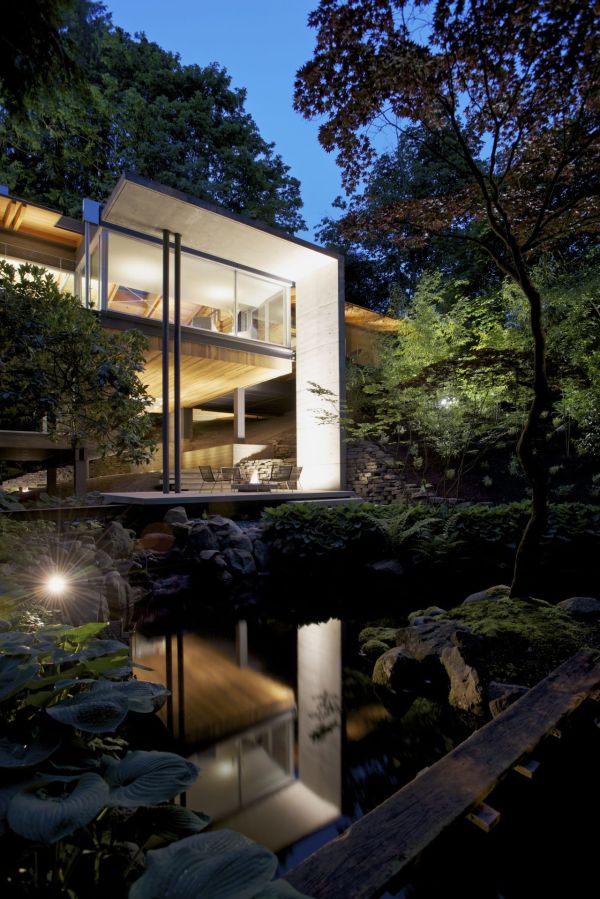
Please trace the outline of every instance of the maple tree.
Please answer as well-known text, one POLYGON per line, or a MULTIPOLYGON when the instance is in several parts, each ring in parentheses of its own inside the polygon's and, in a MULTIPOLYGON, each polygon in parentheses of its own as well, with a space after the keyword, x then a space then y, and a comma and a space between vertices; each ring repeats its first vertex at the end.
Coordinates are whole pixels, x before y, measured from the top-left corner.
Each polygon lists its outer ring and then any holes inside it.
POLYGON ((539 540, 547 524, 548 478, 542 462, 543 422, 554 401, 547 377, 542 295, 533 275, 536 260, 556 244, 569 245, 597 232, 600 219, 600 57, 599 20, 596 3, 565 0, 436 0, 322 0, 308 21, 318 31, 315 53, 296 75, 295 107, 307 117, 324 116, 319 138, 326 150, 337 150, 346 189, 358 196, 345 217, 347 232, 362 238, 375 233, 390 235, 400 246, 415 248, 436 240, 461 240, 486 253, 527 298, 533 347, 533 397, 516 450, 532 489, 532 513, 517 551, 511 594, 526 595, 535 585, 539 540), (427 136, 423 149, 455 178, 440 180, 426 196, 396 191, 386 204, 370 205, 358 192, 375 160, 382 127, 401 133, 417 127, 427 136))

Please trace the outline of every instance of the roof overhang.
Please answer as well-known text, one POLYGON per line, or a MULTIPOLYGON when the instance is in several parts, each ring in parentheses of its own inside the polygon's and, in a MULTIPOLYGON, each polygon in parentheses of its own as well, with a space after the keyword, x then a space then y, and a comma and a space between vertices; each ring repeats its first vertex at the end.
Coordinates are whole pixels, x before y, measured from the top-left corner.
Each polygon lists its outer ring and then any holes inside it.
POLYGON ((182 246, 295 282, 306 274, 319 269, 342 257, 268 226, 202 201, 169 187, 135 176, 130 175, 121 177, 102 210, 102 221, 153 237, 161 237, 164 230, 181 234, 182 246))

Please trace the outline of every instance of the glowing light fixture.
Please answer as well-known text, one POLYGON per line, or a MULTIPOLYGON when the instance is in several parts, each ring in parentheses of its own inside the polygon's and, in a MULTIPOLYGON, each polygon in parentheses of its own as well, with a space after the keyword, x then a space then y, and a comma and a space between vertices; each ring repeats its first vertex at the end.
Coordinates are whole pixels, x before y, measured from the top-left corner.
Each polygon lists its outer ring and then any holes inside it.
POLYGON ((68 588, 68 582, 64 576, 56 572, 48 577, 45 583, 45 588, 50 595, 58 597, 64 594, 68 588))
POLYGON ((455 399, 448 397, 442 397, 437 404, 441 408, 447 408, 451 406, 455 403, 455 399))

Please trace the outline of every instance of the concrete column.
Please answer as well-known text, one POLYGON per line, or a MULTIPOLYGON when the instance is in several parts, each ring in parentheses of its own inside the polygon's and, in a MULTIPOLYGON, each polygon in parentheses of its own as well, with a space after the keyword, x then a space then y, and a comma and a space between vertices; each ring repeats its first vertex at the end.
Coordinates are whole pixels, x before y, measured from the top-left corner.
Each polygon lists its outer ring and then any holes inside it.
POLYGON ((87 482, 89 475, 89 462, 86 448, 79 447, 74 452, 74 472, 73 487, 75 495, 81 495, 87 493, 87 482))
POLYGON ((244 443, 246 435, 245 426, 245 388, 236 388, 233 392, 234 426, 234 443, 244 443))
POLYGON ((46 492, 52 496, 57 494, 57 471, 56 467, 48 467, 46 470, 46 492))
POLYGON ((182 408, 182 438, 185 440, 191 440, 193 436, 193 408, 182 408))
POLYGON ((304 784, 322 798, 341 809, 341 755, 342 737, 341 733, 342 669, 341 646, 341 624, 339 620, 332 619, 325 623, 303 626, 298 629, 298 719, 299 777, 304 784))
POLYGON ((236 635, 235 639, 236 657, 236 662, 239 667, 247 667, 248 663, 248 643, 247 620, 239 620, 236 625, 236 635))

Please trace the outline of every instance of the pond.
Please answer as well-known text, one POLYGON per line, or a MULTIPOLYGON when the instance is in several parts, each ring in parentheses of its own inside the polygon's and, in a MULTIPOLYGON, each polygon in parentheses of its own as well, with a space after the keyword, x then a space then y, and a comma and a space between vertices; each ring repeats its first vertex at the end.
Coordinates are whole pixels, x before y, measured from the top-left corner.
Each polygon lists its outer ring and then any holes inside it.
POLYGON ((214 827, 227 827, 243 833, 278 853, 282 874, 380 802, 468 735, 468 728, 437 703, 420 696, 401 716, 391 714, 379 699, 370 681, 372 663, 359 656, 357 636, 361 623, 333 619, 299 626, 272 620, 263 622, 240 620, 233 625, 148 635, 138 628, 132 643, 134 660, 144 666, 136 674, 141 679, 165 682, 172 692, 171 702, 159 713, 177 748, 198 765, 202 772, 186 798, 188 806, 211 816, 214 827))

